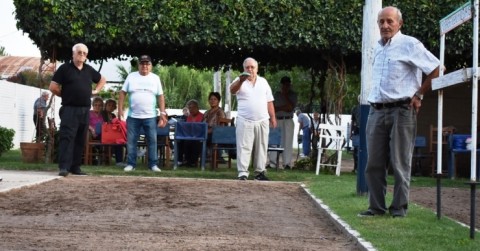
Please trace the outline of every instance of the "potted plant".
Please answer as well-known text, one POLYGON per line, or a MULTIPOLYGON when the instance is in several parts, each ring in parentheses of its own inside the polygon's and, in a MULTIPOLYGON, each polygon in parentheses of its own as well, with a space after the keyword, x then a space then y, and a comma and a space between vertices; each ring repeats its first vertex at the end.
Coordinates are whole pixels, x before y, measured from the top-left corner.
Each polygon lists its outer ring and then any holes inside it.
POLYGON ((3 152, 6 152, 13 148, 13 140, 15 133, 16 132, 12 129, 5 128, 0 126, 0 157, 3 152))

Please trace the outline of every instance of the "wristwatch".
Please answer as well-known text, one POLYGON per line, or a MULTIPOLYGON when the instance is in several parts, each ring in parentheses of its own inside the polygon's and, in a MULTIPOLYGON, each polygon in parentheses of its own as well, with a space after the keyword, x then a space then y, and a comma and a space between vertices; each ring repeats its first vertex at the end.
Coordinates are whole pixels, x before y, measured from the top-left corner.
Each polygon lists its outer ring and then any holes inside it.
POLYGON ((414 95, 420 99, 421 100, 423 100, 423 94, 422 94, 418 92, 417 91, 414 95))

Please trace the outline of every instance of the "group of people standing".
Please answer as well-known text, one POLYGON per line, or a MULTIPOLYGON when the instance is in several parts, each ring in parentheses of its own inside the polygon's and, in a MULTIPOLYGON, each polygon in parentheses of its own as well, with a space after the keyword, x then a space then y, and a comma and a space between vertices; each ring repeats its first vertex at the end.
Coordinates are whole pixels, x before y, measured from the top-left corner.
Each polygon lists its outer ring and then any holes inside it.
MULTIPOLYGON (((365 174, 369 191, 369 205, 368 210, 359 214, 359 217, 382 215, 388 211, 393 217, 403 217, 407 215, 410 178, 411 159, 416 131, 417 117, 424 93, 431 89, 431 80, 440 73, 439 60, 416 39, 400 32, 403 21, 400 9, 390 6, 381 10, 378 15, 378 25, 380 29, 381 38, 374 52, 373 75, 372 89, 368 98, 371 108, 368 116, 366 134, 368 156, 365 174), (395 184, 392 204, 387 208, 385 203, 387 164, 394 169, 395 184), (426 75, 422 83, 422 73, 426 75)), ((318 113, 314 113, 314 121, 310 122, 309 117, 296 108, 297 96, 291 89, 291 80, 287 76, 281 79, 281 90, 273 94, 266 79, 258 75, 258 62, 251 57, 244 59, 243 68, 244 72, 233 80, 229 87, 232 94, 236 95, 238 103, 238 114, 236 120, 237 160, 238 180, 247 180, 250 174, 248 168, 253 155, 254 180, 267 180, 265 163, 276 164, 275 159, 267 154, 269 129, 277 127, 282 128, 282 144, 285 150, 282 154, 284 168, 291 166, 293 133, 294 127, 293 116, 296 112, 302 133, 303 150, 302 156, 309 156, 311 136, 316 134, 316 130, 311 128, 311 124, 318 125, 318 113)), ((72 48, 72 61, 64 64, 54 73, 49 89, 53 94, 62 97, 62 106, 60 110, 59 175, 66 177, 69 173, 79 175, 85 174, 80 169, 82 153, 89 124, 91 96, 98 94, 105 84, 105 77, 85 63, 89 49, 83 44, 77 44, 72 48), (92 91, 92 83, 96 84, 92 91)), ((143 127, 149 146, 149 168, 153 171, 160 171, 157 165, 156 127, 163 127, 167 125, 167 117, 162 86, 159 77, 152 72, 152 59, 144 54, 140 59, 139 71, 129 74, 119 94, 118 118, 122 120, 125 97, 129 96, 129 112, 126 119, 128 130, 127 150, 128 154, 125 171, 135 170, 137 140, 143 127), (156 108, 160 109, 160 117, 157 121, 156 108)), ((211 109, 204 114, 198 111, 198 102, 192 100, 187 103, 188 112, 187 121, 196 122, 207 121, 210 133, 218 118, 226 116, 219 106, 221 96, 217 93, 210 93, 209 98, 211 109)), ((40 99, 36 105, 35 122, 45 117, 42 111, 45 103, 40 99)), ((39 132, 45 129, 38 127, 39 132)))
MULTIPOLYGON (((69 174, 80 175, 86 175, 80 168, 87 134, 89 130, 93 137, 97 137, 95 129, 96 124, 101 121, 108 121, 114 118, 113 110, 117 104, 108 100, 105 106, 105 114, 100 114, 104 102, 99 97, 94 98, 92 111, 90 111, 91 103, 91 97, 97 95, 106 83, 106 78, 86 63, 88 49, 86 45, 80 43, 73 46, 72 51, 72 61, 61 65, 55 73, 50 84, 49 88, 52 93, 62 98, 62 106, 59 112, 60 120, 59 153, 59 176, 65 176, 69 174), (95 88, 92 88, 92 83, 95 83, 95 88)), ((157 153, 157 138, 156 127, 164 127, 167 123, 162 86, 159 77, 152 72, 152 62, 150 56, 142 55, 139 59, 139 71, 133 72, 129 74, 123 86, 119 96, 118 119, 123 120, 123 110, 125 97, 129 95, 129 113, 126 120, 127 128, 127 161, 125 171, 135 170, 137 141, 141 127, 144 131, 150 151, 148 157, 150 170, 157 172, 161 171, 157 165, 158 160, 157 153), (157 123, 157 107, 160 111, 160 118, 157 123)), ((116 156, 118 164, 123 156, 119 154, 116 156)))

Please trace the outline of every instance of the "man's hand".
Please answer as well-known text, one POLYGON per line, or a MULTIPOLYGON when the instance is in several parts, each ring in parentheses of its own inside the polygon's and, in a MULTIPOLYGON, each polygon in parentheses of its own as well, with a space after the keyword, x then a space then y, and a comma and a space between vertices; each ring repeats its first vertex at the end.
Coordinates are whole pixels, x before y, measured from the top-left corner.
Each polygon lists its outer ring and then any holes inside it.
POLYGON ((413 107, 418 115, 419 111, 419 110, 421 106, 421 102, 420 98, 419 98, 415 95, 414 95, 411 100, 410 105, 409 103, 409 107, 413 107))
POLYGON ((168 120, 167 115, 162 114, 161 116, 160 114, 160 118, 158 123, 158 127, 161 127, 162 128, 166 126, 168 122, 168 120))
POLYGON ((240 75, 239 78, 240 84, 239 82, 240 86, 244 81, 248 79, 248 76, 246 75, 240 75))

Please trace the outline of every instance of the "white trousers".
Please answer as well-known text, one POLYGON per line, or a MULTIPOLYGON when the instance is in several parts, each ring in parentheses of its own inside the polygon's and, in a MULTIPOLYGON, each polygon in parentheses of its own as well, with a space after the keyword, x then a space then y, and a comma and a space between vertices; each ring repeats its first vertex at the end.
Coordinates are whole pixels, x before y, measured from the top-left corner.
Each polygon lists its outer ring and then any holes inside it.
MULTIPOLYGON (((277 125, 281 130, 281 146, 285 149, 281 155, 283 162, 283 166, 289 165, 291 166, 293 150, 293 143, 294 127, 294 123, 293 119, 277 119, 277 125)), ((277 152, 269 152, 269 163, 271 167, 276 166, 276 160, 277 152)))
POLYGON ((265 165, 267 158, 269 127, 269 121, 265 120, 256 122, 247 120, 237 116, 236 136, 237 146, 236 144, 237 152, 237 163, 238 177, 243 176, 248 177, 249 173, 248 169, 253 153, 254 159, 253 167, 256 174, 260 173, 265 171, 265 165))

